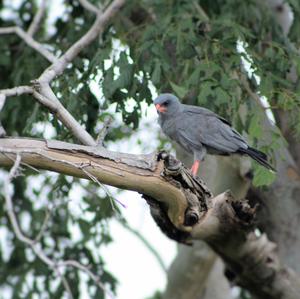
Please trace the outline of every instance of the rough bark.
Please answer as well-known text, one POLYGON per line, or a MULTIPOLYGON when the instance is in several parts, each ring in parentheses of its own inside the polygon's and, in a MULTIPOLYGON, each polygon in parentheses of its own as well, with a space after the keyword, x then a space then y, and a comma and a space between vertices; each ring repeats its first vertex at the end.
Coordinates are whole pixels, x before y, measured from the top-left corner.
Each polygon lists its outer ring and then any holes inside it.
POLYGON ((7 138, 0 140, 0 165, 4 166, 13 165, 16 154, 21 157, 21 162, 37 168, 46 169, 70 175, 86 178, 125 189, 133 190, 143 193, 149 203, 155 219, 162 228, 166 234, 183 243, 191 243, 196 240, 204 240, 222 257, 229 271, 231 278, 238 284, 246 288, 257 298, 271 298, 295 299, 299 297, 300 289, 300 279, 292 270, 283 266, 277 256, 275 244, 269 241, 265 235, 257 236, 253 233, 252 227, 255 210, 244 201, 236 201, 229 192, 225 192, 213 198, 204 183, 196 177, 192 177, 189 170, 185 168, 181 162, 167 154, 139 156, 117 153, 111 153, 103 148, 99 149, 60 142, 50 142, 32 139, 7 138))
MULTIPOLYGON (((168 272, 168 282, 166 290, 164 294, 164 299, 179 298, 186 299, 203 298, 211 298, 206 294, 211 294, 215 288, 214 278, 217 277, 219 285, 223 285, 223 291, 215 293, 214 299, 232 298, 227 278, 224 275, 223 267, 211 263, 213 257, 214 263, 219 260, 218 264, 224 264, 217 257, 211 248, 204 242, 198 242, 191 248, 179 245, 178 253, 171 266, 168 272), (188 269, 195 275, 186 275, 182 269, 188 269), (207 274, 202 272, 207 270, 207 274), (185 258, 190 255, 190 258, 185 258), (208 272, 213 271, 213 273, 208 272)), ((204 180, 209 188, 215 194, 221 193, 230 188, 236 199, 243 199, 248 191, 251 182, 250 177, 250 169, 251 165, 249 159, 236 157, 226 158, 211 156, 207 156, 205 160, 200 167, 200 175, 204 180)), ((193 157, 188 155, 181 148, 176 147, 177 156, 188 166, 192 165, 193 157)))
MULTIPOLYGON (((163 162, 159 160, 156 154, 142 155, 135 155, 111 152, 102 147, 93 147, 77 145, 56 141, 50 141, 21 138, 4 138, 0 140, 0 165, 5 166, 9 166, 13 164, 15 155, 19 153, 22 157, 22 162, 37 168, 59 172, 68 175, 95 180, 96 181, 123 189, 136 191, 148 196, 149 200, 153 198, 157 199, 168 207, 167 212, 167 217, 177 229, 180 228, 183 232, 191 230, 190 226, 184 224, 188 210, 195 211, 197 219, 201 216, 201 211, 207 209, 206 202, 206 196, 211 195, 201 181, 193 179, 189 171, 185 167, 180 167, 180 174, 176 171, 172 173, 173 160, 166 156, 165 161, 167 165, 172 165, 166 170, 164 170, 163 162), (181 189, 180 179, 183 185, 181 189), (176 177, 177 181, 171 178, 176 177)), ((179 163, 176 167, 178 168, 181 164, 179 163)), ((174 159, 175 163, 179 162, 174 159)))

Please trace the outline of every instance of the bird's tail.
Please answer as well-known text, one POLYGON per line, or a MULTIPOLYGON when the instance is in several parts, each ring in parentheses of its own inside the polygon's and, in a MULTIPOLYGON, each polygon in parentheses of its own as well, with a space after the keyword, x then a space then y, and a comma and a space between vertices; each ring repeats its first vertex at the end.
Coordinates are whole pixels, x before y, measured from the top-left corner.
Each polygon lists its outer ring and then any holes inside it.
POLYGON ((246 149, 240 148, 239 151, 240 153, 249 155, 249 156, 262 165, 268 169, 273 171, 275 172, 276 170, 269 164, 267 159, 267 155, 260 151, 250 147, 249 147, 246 149))

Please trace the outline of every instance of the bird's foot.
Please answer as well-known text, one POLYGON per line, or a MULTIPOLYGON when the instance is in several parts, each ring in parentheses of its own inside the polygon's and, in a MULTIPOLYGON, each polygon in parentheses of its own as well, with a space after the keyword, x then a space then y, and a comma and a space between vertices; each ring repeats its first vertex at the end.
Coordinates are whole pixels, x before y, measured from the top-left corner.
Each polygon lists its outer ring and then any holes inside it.
POLYGON ((200 161, 199 160, 195 160, 191 168, 191 171, 194 176, 196 176, 198 172, 200 164, 200 161))

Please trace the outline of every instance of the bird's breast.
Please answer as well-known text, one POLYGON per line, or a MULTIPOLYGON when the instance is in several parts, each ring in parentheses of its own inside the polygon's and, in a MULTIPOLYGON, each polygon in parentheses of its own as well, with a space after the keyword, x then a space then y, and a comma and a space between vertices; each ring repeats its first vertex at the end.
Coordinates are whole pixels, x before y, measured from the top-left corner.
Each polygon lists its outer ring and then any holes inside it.
POLYGON ((166 135, 172 139, 174 139, 174 137, 176 133, 176 125, 173 120, 165 120, 167 121, 162 121, 161 126, 162 130, 166 135))

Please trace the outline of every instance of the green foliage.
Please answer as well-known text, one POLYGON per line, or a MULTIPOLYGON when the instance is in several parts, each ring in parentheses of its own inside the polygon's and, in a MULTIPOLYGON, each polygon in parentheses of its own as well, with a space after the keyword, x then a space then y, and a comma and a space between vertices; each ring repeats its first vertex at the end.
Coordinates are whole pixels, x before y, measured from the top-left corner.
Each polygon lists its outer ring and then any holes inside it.
POLYGON ((258 187, 270 185, 272 183, 273 183, 276 178, 276 174, 275 173, 270 171, 259 165, 254 165, 254 177, 253 182, 254 186, 258 187))
MULTIPOLYGON (((13 199, 15 209, 20 220, 24 214, 30 219, 30 227, 23 231, 30 237, 34 239, 39 233, 43 225, 46 213, 51 213, 46 229, 41 238, 41 244, 49 257, 62 260, 73 259, 87 265, 92 265, 91 270, 100 277, 103 283, 108 283, 115 292, 116 280, 110 273, 105 270, 105 264, 98 252, 94 252, 94 248, 98 250, 112 241, 109 229, 109 220, 118 208, 111 209, 111 200, 105 195, 101 196, 98 189, 93 184, 60 175, 56 176, 50 175, 45 177, 37 176, 31 176, 26 173, 26 177, 18 177, 14 182, 15 190, 13 199), (77 188, 83 185, 88 192, 83 192, 80 198, 75 206, 81 213, 71 214, 70 201, 70 192, 72 188, 77 188), (76 242, 72 242, 70 232, 74 229, 69 226, 78 225, 81 236, 75 236, 76 242), (93 214, 93 220, 89 221, 84 218, 86 213, 93 214), (26 190, 27 186, 31 187, 35 179, 42 182, 38 184, 34 183, 35 188, 26 190), (47 212, 47 206, 52 207, 47 212), (87 246, 92 243, 94 247, 87 246), (43 206, 42 202, 47 202, 43 206)), ((34 292, 41 295, 45 290, 55 298, 61 298, 66 289, 60 284, 56 290, 48 282, 54 280, 54 272, 29 249, 25 249, 25 245, 21 243, 10 232, 10 238, 12 245, 12 251, 8 259, 2 265, 0 273, 0 285, 7 284, 13 287, 15 298, 29 298, 29 292, 34 292), (39 277, 45 277, 45 282, 42 289, 38 288, 27 291, 23 291, 28 275, 33 275, 34 283, 38 284, 39 277)), ((74 296, 80 292, 79 278, 77 272, 70 268, 66 273, 66 277, 72 287, 72 291, 74 296)), ((3 208, 0 212, 1 227, 7 227, 8 220, 3 208)), ((103 290, 96 290, 97 298, 104 298, 103 290)), ((93 281, 89 278, 88 285, 94 285, 93 281)), ((1 196, 0 201, 4 207, 4 200, 1 196)))
MULTIPOLYGON (((242 132, 246 132, 255 145, 263 146, 266 153, 271 157, 278 148, 278 142, 271 142, 267 145, 258 143, 265 133, 262 129, 266 117, 264 110, 253 97, 249 95, 240 79, 246 75, 241 69, 241 57, 252 65, 253 73, 260 78, 260 85, 253 78, 249 81, 253 94, 257 93, 261 96, 265 96, 273 107, 293 112, 290 121, 291 130, 296 134, 300 132, 299 119, 299 88, 286 75, 294 62, 296 70, 300 69, 299 56, 291 42, 283 34, 273 15, 264 2, 250 1, 246 3, 233 0, 224 1, 169 1, 164 4, 160 1, 156 1, 151 8, 155 17, 155 21, 150 18, 146 2, 135 2, 135 9, 131 14, 126 11, 126 16, 131 22, 121 22, 116 24, 117 31, 123 42, 129 45, 131 57, 141 72, 149 74, 151 81, 159 91, 167 91, 172 92, 188 103, 207 107, 227 118, 242 132), (237 41, 244 46, 248 54, 237 50, 237 41), (241 109, 246 111, 241 119, 240 113, 241 109)), ((273 175, 266 175, 264 180, 260 172, 255 171, 256 175, 254 182, 258 185, 266 185, 275 179, 273 175)), ((290 1, 295 11, 295 16, 299 15, 299 5, 294 1, 290 1)))
MULTIPOLYGON (((53 82, 52 87, 62 103, 92 136, 96 136, 98 122, 115 115, 105 111, 113 103, 123 118, 123 123, 115 125, 108 135, 106 140, 113 141, 127 137, 138 127, 141 116, 141 102, 152 104, 152 97, 149 86, 151 82, 159 92, 173 92, 186 103, 204 106, 229 119, 239 131, 247 133, 254 146, 260 145, 262 150, 272 157, 282 142, 282 136, 276 132, 271 133, 268 144, 259 145, 265 134, 262 128, 266 117, 264 111, 245 89, 240 79, 246 76, 241 69, 241 57, 251 63, 255 73, 260 79, 259 85, 253 77, 248 82, 253 92, 266 97, 273 108, 290 112, 290 126, 295 136, 300 136, 299 87, 285 76, 293 63, 297 76, 300 76, 300 59, 295 49, 299 48, 300 34, 300 6, 298 0, 288 0, 293 9, 294 21, 288 40, 282 33, 263 1, 214 0, 193 1, 183 0, 170 0, 140 1, 134 0, 128 2, 120 14, 104 32, 101 38, 83 50, 64 73, 53 82), (96 81, 103 96, 100 100, 90 88, 92 82, 96 81), (248 54, 237 52, 237 41, 243 44, 248 54), (126 101, 133 98, 133 109, 129 110, 126 101)), ((52 256, 57 255, 61 258, 71 258, 92 265, 95 272, 100 273, 104 269, 101 279, 115 290, 117 281, 105 268, 105 264, 100 255, 88 246, 91 241, 97 249, 113 241, 110 233, 109 222, 116 212, 111 206, 111 197, 94 184, 60 176, 47 175, 42 179, 40 175, 30 172, 28 177, 19 177, 14 182, 15 191, 13 200, 19 217, 30 217, 30 227, 24 232, 33 238, 40 232, 49 203, 54 205, 46 233, 41 240, 43 248, 52 256), (70 191, 77 186, 83 186, 85 190, 80 196, 78 207, 80 215, 73 215, 69 206, 70 191), (69 227, 77 223, 81 236, 73 243, 69 227), (91 214, 91 220, 83 215, 91 214), (42 199, 44 204, 37 204, 42 199)), ((54 291, 49 284, 54 278, 53 273, 18 241, 12 233, 4 209, 0 213, 0 227, 8 229, 8 241, 13 249, 8 258, 0 251, 2 266, 0 270, 0 286, 8 285, 14 289, 13 298, 27 298, 47 292, 51 298, 62 298, 64 291, 62 284, 54 291), (35 278, 31 289, 23 290, 29 274, 35 278), (45 279, 42 290, 38 286, 38 277, 45 279)), ((29 95, 8 98, 0 116, 0 120, 9 135, 43 137, 44 129, 39 128, 46 125, 54 130, 54 138, 72 142, 73 138, 68 130, 56 118, 52 116, 29 95)), ((44 58, 29 47, 17 35, 0 35, 0 89, 29 84, 31 80, 37 78, 49 64, 44 58)), ((63 15, 59 13, 54 25, 55 31, 50 35, 45 24, 35 37, 41 42, 49 44, 56 55, 66 50, 92 26, 95 16, 81 7, 76 0, 68 0, 63 15)), ((27 30, 37 8, 34 0, 21 0, 19 9, 15 11, 12 19, 0 18, 0 27, 18 25, 27 30)), ((254 185, 259 186, 269 185, 276 176, 254 163, 254 185)), ((79 293, 79 277, 77 271, 67 271, 66 276, 72 287, 73 294, 76 299, 79 293)), ((96 293, 90 293, 91 298, 104 298, 102 291, 97 289, 96 293)), ((1 205, 4 206, 4 198, 0 197, 1 205)), ((157 292, 152 298, 161 298, 157 292)), ((4 4, 0 2, 0 10, 4 4)))
POLYGON ((161 299, 162 297, 162 293, 160 291, 156 291, 151 297, 147 297, 146 299, 161 299))

